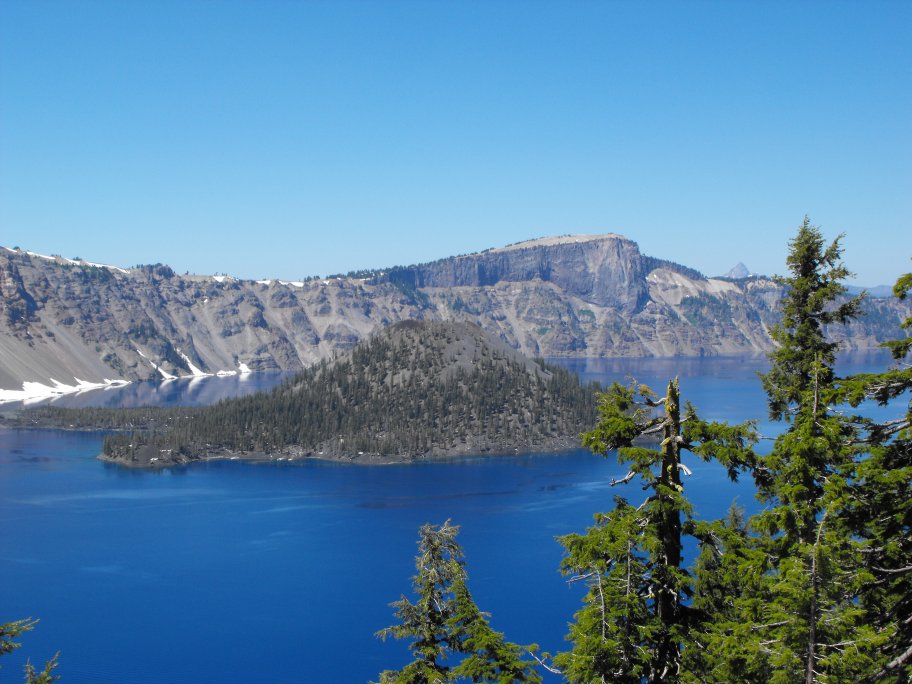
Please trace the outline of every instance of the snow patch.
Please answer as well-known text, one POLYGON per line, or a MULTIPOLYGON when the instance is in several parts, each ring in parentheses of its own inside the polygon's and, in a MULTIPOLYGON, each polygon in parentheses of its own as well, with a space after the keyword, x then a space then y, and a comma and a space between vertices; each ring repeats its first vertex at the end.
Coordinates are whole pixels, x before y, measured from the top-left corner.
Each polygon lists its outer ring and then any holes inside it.
POLYGON ((30 256, 38 257, 44 259, 52 261, 56 261, 56 258, 52 256, 44 255, 36 253, 30 251, 26 251, 25 253, 30 256))
POLYGON ((14 253, 24 253, 29 256, 36 257, 55 262, 59 260, 72 265, 83 265, 113 270, 126 274, 128 274, 132 271, 117 266, 87 261, 79 259, 70 259, 62 256, 58 257, 46 255, 26 250, 25 251, 12 249, 7 247, 3 247, 8 251, 14 253))
POLYGON ((116 266, 110 265, 84 261, 83 263, 93 267, 104 268, 117 271, 125 274, 129 274, 131 272, 129 270, 116 266))
POLYGON ((179 349, 176 350, 178 354, 187 364, 193 376, 198 377, 206 377, 212 375, 203 371, 197 367, 191 362, 190 358, 179 349))
POLYGON ((255 283, 268 286, 272 284, 272 280, 259 280, 255 283))
POLYGON ((177 378, 177 376, 171 374, 166 371, 150 359, 137 348, 136 351, 140 356, 148 361, 152 367, 162 375, 165 380, 172 380, 177 378))
POLYGON ((244 363, 239 363, 238 365, 238 369, 241 374, 248 374, 252 373, 251 369, 244 363))
POLYGON ((165 380, 172 380, 177 379, 177 376, 173 375, 169 373, 159 366, 154 363, 150 361, 151 365, 162 375, 165 380))
POLYGON ((93 383, 74 378, 76 384, 68 385, 51 378, 48 385, 38 382, 23 382, 23 390, 8 390, 0 389, 0 404, 10 402, 22 402, 27 404, 71 394, 97 389, 103 389, 126 386, 129 381, 105 379, 102 383, 93 383))

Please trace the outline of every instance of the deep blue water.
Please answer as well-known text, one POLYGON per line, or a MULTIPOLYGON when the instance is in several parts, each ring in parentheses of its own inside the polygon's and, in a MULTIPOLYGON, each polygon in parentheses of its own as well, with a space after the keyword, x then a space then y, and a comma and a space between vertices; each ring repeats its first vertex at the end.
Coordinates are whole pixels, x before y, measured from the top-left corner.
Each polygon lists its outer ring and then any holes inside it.
MULTIPOLYGON (((388 603, 409 592, 418 526, 450 519, 461 526, 471 589, 481 609, 492 613, 492 625, 518 643, 536 642, 553 652, 562 648, 564 634, 584 591, 582 586, 569 587, 558 571, 562 551, 554 536, 584 530, 595 512, 609 509, 615 493, 639 500, 643 492, 634 483, 619 491, 606 484, 626 471, 612 459, 601 459, 581 450, 567 454, 466 459, 421 465, 365 467, 311 462, 280 466, 222 462, 152 473, 130 471, 97 462, 101 434, 0 430, 0 622, 35 615, 42 623, 22 639, 23 649, 0 660, 0 681, 17 681, 26 656, 41 662, 60 649, 60 672, 68 684, 221 682, 364 682, 407 661, 406 644, 376 640, 372 633, 394 622, 388 603)), ((765 416, 764 398, 755 374, 764 361, 755 359, 593 360, 564 362, 587 379, 608 381, 632 375, 660 390, 671 374, 680 373, 683 398, 691 400, 706 418, 734 420, 765 416)), ((721 517, 733 499, 755 510, 750 482, 729 483, 719 467, 691 462, 694 474, 685 484, 700 517, 721 517)), ((123 389, 118 402, 205 403, 251 389, 237 378, 211 378, 192 385, 181 383, 123 389)), ((847 369, 881 368, 884 356, 851 361, 847 369)), ((115 391, 78 401, 111 404, 115 391)), ((259 376, 253 384, 264 389, 280 378, 259 376)))

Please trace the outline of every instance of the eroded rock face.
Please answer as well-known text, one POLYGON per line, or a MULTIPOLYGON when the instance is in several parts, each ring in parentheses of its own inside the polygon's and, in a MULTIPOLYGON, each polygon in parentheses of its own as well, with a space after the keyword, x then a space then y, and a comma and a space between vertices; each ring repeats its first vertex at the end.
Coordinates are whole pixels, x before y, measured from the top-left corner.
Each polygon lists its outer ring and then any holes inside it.
POLYGON ((567 295, 630 314, 643 304, 646 296, 645 265, 636 243, 619 236, 607 235, 594 239, 590 236, 571 237, 561 240, 535 240, 471 255, 446 259, 413 268, 416 275, 415 284, 420 288, 491 287, 501 283, 527 283, 538 281, 551 283, 567 295))
MULTIPOLYGON (((249 370, 298 370, 350 348, 379 328, 410 319, 471 321, 512 347, 532 356, 685 356, 762 353, 773 347, 767 330, 777 321, 776 307, 782 291, 770 280, 756 277, 740 280, 707 279, 687 268, 643 256, 634 242, 617 235, 548 238, 357 278, 316 279, 300 283, 237 280, 227 277, 181 276, 161 265, 119 269, 0 248, 0 389, 20 389, 23 382, 127 380, 249 370)), ((831 331, 848 349, 863 349, 902 335, 899 323, 911 307, 891 299, 871 299, 866 306, 871 314, 847 329, 831 331)))

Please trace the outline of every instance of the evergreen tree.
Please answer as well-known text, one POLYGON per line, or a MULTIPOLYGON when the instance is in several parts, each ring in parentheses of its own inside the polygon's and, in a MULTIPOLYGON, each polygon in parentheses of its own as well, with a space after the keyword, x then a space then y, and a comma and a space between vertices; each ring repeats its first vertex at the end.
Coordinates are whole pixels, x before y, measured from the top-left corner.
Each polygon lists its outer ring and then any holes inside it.
MULTIPOLYGON (((869 627, 876 632, 871 636, 878 648, 877 666, 870 676, 872 680, 895 682, 912 682, 912 398, 909 398, 904 416, 885 422, 860 419, 860 429, 867 452, 858 464, 856 475, 850 485, 848 512, 850 529, 858 547, 860 571, 856 579, 857 594, 867 613, 869 627)), ((855 407, 870 398, 884 405, 912 392, 912 368, 906 359, 912 352, 912 336, 884 344, 891 350, 897 366, 882 373, 857 375, 841 382, 842 398, 855 407)), ((912 272, 898 279, 893 294, 904 300, 912 289, 912 272)), ((903 322, 903 328, 912 330, 912 316, 903 322)))
POLYGON ((58 665, 58 653, 53 658, 45 664, 44 669, 40 672, 36 671, 29 660, 25 667, 25 684, 51 684, 60 679, 60 676, 53 674, 58 665))
POLYGON ((418 600, 414 603, 404 596, 392 604, 400 623, 377 632, 380 638, 412 639, 411 650, 415 659, 400 670, 381 672, 380 684, 434 684, 455 681, 490 682, 539 682, 540 678, 531 663, 522 659, 521 652, 531 647, 521 647, 505 641, 502 634, 491 629, 486 615, 478 609, 466 585, 467 578, 462 550, 456 539, 459 528, 446 521, 442 526, 423 525, 419 531, 419 552, 416 558, 416 574, 413 578, 413 588, 418 600), (446 661, 452 657, 461 660, 452 667, 446 661))
POLYGON ((695 534, 700 540, 700 550, 694 566, 695 587, 692 608, 707 618, 700 624, 693 638, 698 647, 685 651, 685 671, 689 676, 684 681, 723 684, 734 682, 764 684, 772 679, 772 671, 762 645, 758 643, 756 625, 762 623, 769 600, 764 581, 765 553, 751 534, 742 509, 733 503, 725 520, 697 523, 695 534))
POLYGON ((0 624, 0 655, 7 654, 19 648, 21 644, 14 640, 18 638, 24 633, 32 630, 37 623, 37 620, 29 618, 22 620, 0 624))
POLYGON ((639 477, 650 494, 638 507, 617 496, 613 512, 595 515, 595 525, 582 535, 572 534, 559 539, 568 553, 561 567, 565 573, 588 584, 588 592, 567 637, 574 649, 555 657, 555 664, 570 681, 627 683, 684 681, 681 652, 691 645, 695 628, 706 618, 686 603, 694 588, 690 572, 682 566, 683 535, 696 532, 680 475, 690 470, 681 462, 682 451, 689 451, 705 460, 715 458, 728 468, 731 478, 754 462, 751 447, 755 437, 751 423, 735 426, 701 421, 689 403, 682 420, 678 380, 669 381, 665 396, 660 399, 647 387, 613 385, 600 398, 598 423, 593 430, 583 435, 583 445, 603 457, 616 450, 619 461, 629 465, 629 473, 614 485, 639 477), (661 434, 659 449, 635 445, 633 440, 648 439, 661 434))
MULTIPOLYGON (((0 656, 9 653, 19 648, 21 644, 14 640, 19 638, 24 633, 30 631, 34 628, 38 621, 34 619, 28 618, 26 619, 0 624, 0 656)), ((37 672, 29 660, 25 667, 25 684, 50 684, 60 679, 59 675, 54 675, 53 672, 58 666, 59 653, 46 663, 44 668, 41 672, 37 672)))
POLYGON ((541 678, 528 660, 523 659, 523 651, 535 651, 535 645, 522 647, 505 640, 503 634, 492 629, 488 621, 489 615, 480 611, 469 592, 464 575, 453 584, 453 595, 455 610, 449 625, 458 642, 455 650, 466 656, 452 671, 453 678, 458 681, 485 682, 508 684, 515 682, 540 682, 541 678))
POLYGON ((863 612, 846 589, 852 582, 852 549, 843 511, 858 451, 853 424, 831 408, 835 390, 834 362, 837 345, 826 338, 826 325, 851 321, 858 313, 861 297, 846 299, 843 281, 850 273, 841 262, 839 238, 826 246, 820 230, 805 218, 790 246, 787 262, 790 276, 778 279, 786 291, 781 303, 782 322, 771 331, 778 348, 770 354, 771 368, 762 378, 772 419, 788 423, 788 429, 776 438, 772 451, 762 459, 755 473, 759 496, 767 508, 751 522, 760 535, 762 565, 752 570, 764 585, 756 598, 764 601, 761 612, 743 616, 752 637, 740 643, 740 648, 749 651, 753 662, 766 660, 772 682, 857 681, 870 665, 870 640, 865 635, 863 612))
POLYGON ((811 225, 807 215, 790 245, 786 263, 791 276, 775 278, 786 290, 780 305, 783 320, 769 332, 778 348, 769 355, 773 367, 761 379, 768 398, 769 411, 771 420, 791 422, 806 405, 807 395, 816 388, 829 386, 833 379, 833 365, 839 344, 826 340, 825 327, 834 323, 846 324, 859 315, 862 296, 840 301, 847 291, 843 281, 852 274, 841 262, 842 249, 839 243, 841 236, 827 246, 819 228, 811 225))

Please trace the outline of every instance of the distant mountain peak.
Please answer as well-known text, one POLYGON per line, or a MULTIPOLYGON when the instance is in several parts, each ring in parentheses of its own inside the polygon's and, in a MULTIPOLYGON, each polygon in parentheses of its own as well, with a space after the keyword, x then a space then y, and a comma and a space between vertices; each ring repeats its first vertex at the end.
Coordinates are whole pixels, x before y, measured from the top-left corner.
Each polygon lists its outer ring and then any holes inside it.
POLYGON ((740 262, 720 277, 732 279, 741 279, 746 278, 752 275, 751 271, 741 262, 740 262))

